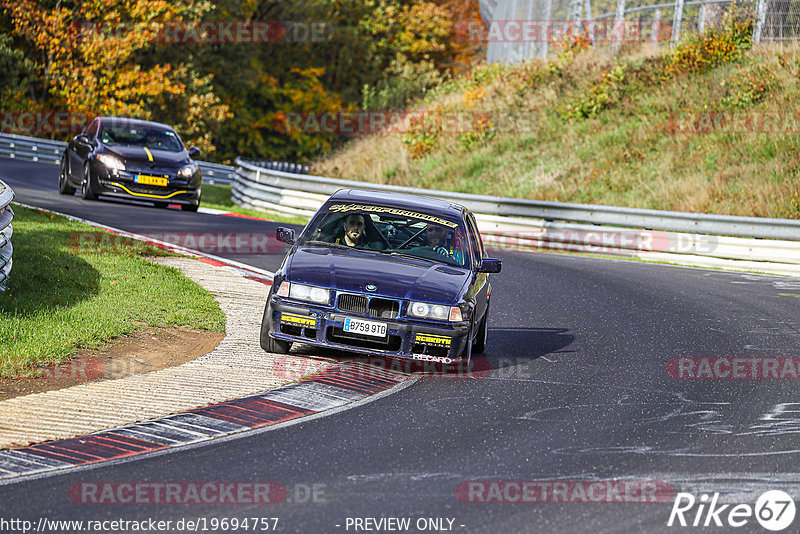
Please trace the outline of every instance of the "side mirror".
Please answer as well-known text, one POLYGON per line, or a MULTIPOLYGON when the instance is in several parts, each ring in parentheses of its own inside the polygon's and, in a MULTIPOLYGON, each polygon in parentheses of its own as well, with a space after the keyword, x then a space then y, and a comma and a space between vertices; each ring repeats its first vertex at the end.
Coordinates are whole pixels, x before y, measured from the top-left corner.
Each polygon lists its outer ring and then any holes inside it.
POLYGON ((293 229, 282 227, 278 227, 276 230, 276 239, 281 242, 291 245, 295 244, 295 233, 293 229))
POLYGON ((502 264, 502 259, 487 258, 482 260, 478 272, 485 273, 497 273, 501 272, 502 264))
POLYGON ((91 143, 89 137, 85 134, 80 134, 75 137, 76 142, 81 143, 79 144, 90 145, 91 143))
POLYGON ((193 146, 188 149, 188 153, 189 157, 193 158, 197 157, 200 153, 200 149, 194 146, 193 146))

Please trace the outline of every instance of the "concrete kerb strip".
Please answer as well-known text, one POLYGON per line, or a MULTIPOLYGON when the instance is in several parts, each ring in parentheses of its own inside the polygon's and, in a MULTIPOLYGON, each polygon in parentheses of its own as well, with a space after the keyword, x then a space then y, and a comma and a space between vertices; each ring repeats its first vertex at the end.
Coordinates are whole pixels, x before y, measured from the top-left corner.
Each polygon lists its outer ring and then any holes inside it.
MULTIPOLYGON (((153 258, 156 263, 175 267, 215 295, 227 319, 226 336, 214 351, 179 366, 113 380, 97 382, 0 401, 0 448, 36 443, 40 445, 0 451, 0 479, 130 456, 278 423, 356 402, 405 382, 410 376, 354 362, 335 363, 333 359, 264 353, 258 341, 261 317, 272 273, 164 243, 153 243, 199 258, 153 258), (303 381, 295 381, 314 373, 319 373, 303 381)), ((115 229, 73 217, 68 217, 108 231, 115 229)), ((152 243, 150 239, 126 232, 119 232, 128 237, 152 243)))
POLYGON ((118 379, 87 383, 72 387, 13 398, 0 402, 0 447, 4 447, 67 438, 166 415, 265 391, 302 378, 295 370, 308 374, 331 366, 335 361, 328 359, 311 360, 300 356, 268 354, 261 349, 258 339, 262 311, 269 287, 233 273, 221 267, 209 265, 190 258, 156 258, 157 263, 175 267, 213 294, 226 316, 226 335, 214 351, 182 365, 118 379))

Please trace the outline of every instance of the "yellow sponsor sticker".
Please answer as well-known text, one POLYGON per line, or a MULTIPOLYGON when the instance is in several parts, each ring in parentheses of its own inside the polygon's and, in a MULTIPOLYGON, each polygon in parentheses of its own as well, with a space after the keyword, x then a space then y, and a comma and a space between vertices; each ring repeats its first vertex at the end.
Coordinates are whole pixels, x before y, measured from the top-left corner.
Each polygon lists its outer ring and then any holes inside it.
POLYGON ((451 338, 441 336, 426 334, 421 334, 417 333, 419 334, 415 334, 415 338, 414 342, 416 343, 435 346, 442 347, 451 347, 451 338))
POLYGON ((313 317, 296 315, 295 314, 281 313, 281 324, 287 324, 295 326, 308 327, 316 327, 316 318, 313 317))

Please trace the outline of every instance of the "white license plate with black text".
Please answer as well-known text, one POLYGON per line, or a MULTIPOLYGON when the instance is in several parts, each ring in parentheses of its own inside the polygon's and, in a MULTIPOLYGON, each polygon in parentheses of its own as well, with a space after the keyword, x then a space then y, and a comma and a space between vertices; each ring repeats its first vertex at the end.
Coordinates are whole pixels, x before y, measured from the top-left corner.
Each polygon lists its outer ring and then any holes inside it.
POLYGON ((376 337, 385 337, 387 332, 387 327, 386 323, 361 320, 362 319, 345 318, 343 328, 344 332, 366 335, 376 337))

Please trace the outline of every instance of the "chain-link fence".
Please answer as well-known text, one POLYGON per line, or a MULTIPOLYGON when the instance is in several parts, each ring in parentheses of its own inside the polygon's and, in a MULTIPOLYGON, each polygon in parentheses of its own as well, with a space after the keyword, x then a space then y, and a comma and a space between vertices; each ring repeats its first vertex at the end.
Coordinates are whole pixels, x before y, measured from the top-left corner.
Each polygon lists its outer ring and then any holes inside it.
POLYGON ((655 3, 651 0, 484 0, 481 5, 487 29, 484 37, 488 43, 487 58, 490 63, 499 61, 512 63, 535 57, 546 57, 553 52, 553 43, 568 33, 575 33, 579 30, 590 39, 594 47, 607 47, 615 53, 626 42, 647 42, 659 45, 673 45, 688 33, 701 33, 722 21, 726 13, 732 9, 754 21, 753 42, 794 40, 800 38, 800 0, 675 0, 671 2, 655 3))

